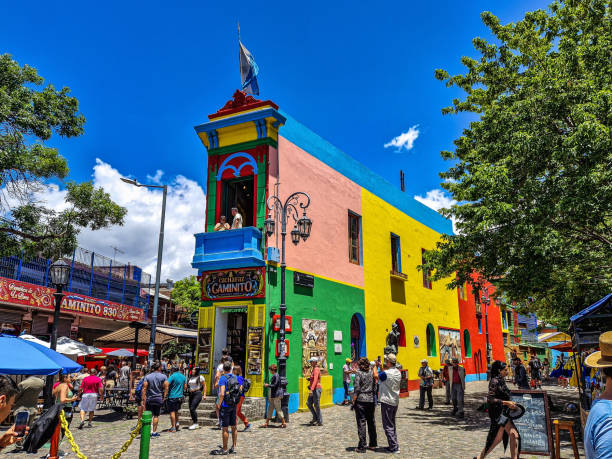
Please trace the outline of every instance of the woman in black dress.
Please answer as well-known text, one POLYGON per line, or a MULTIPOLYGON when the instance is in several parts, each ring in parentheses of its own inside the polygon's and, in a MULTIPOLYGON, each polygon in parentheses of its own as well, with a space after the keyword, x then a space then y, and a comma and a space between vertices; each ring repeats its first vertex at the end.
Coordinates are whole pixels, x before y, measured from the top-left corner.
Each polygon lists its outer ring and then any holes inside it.
POLYGON ((520 452, 520 436, 516 427, 513 422, 507 415, 507 411, 516 408, 516 404, 511 400, 511 393, 505 382, 505 378, 508 372, 507 366, 505 362, 495 361, 491 368, 491 378, 487 397, 488 407, 488 411, 491 423, 484 450, 483 450, 478 459, 482 459, 488 454, 503 440, 504 450, 510 442, 511 459, 518 459, 520 452))

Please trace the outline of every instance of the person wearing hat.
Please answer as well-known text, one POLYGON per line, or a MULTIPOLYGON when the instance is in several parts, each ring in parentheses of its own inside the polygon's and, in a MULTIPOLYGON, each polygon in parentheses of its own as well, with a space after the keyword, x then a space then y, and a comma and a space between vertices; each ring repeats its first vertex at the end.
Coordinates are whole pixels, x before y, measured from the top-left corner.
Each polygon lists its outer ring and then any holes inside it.
POLYGON ((392 453, 400 453, 399 446, 397 439, 396 424, 396 418, 399 402, 401 375, 400 371, 396 367, 396 354, 390 353, 385 356, 384 366, 378 361, 378 373, 381 413, 382 423, 388 443, 387 452, 392 453))
POLYGON ((449 368, 449 379, 451 395, 453 407, 452 414, 461 418, 464 417, 464 403, 465 381, 465 369, 459 365, 459 361, 456 357, 452 359, 452 364, 449 368))
POLYGON ((599 342, 600 351, 595 352, 589 355, 585 360, 585 365, 593 368, 597 368, 601 369, 602 375, 605 379, 605 390, 598 399, 593 402, 587 420, 584 431, 584 443, 586 458, 589 459, 612 458, 612 331, 608 331, 600 335, 599 342))
POLYGON ((433 372, 428 365, 428 361, 424 358, 421 362, 421 367, 418 371, 418 376, 421 380, 420 385, 420 393, 419 404, 417 409, 424 410, 425 394, 427 394, 428 402, 428 409, 432 410, 433 406, 433 399, 432 395, 433 381, 433 372))
POLYGON ((344 395, 344 399, 342 405, 350 404, 349 388, 351 381, 351 375, 355 372, 351 369, 350 365, 353 361, 349 358, 345 358, 345 364, 343 367, 343 377, 344 395))
POLYGON ((322 388, 321 381, 321 371, 318 367, 318 360, 316 357, 312 357, 308 360, 311 365, 312 369, 311 375, 309 379, 309 395, 306 403, 313 417, 313 418, 309 425, 314 425, 323 426, 320 406, 320 400, 322 388))

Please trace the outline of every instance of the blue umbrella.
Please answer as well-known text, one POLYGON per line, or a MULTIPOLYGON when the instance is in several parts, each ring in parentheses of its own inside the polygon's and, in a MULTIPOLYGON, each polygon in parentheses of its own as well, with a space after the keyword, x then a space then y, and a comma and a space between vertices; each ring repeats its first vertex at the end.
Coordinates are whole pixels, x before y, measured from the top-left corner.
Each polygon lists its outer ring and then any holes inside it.
POLYGON ((65 373, 71 373, 78 372, 82 366, 61 354, 34 342, 29 341, 13 336, 0 334, 0 374, 4 374, 15 375, 19 374, 30 375, 53 375, 60 372, 65 373))

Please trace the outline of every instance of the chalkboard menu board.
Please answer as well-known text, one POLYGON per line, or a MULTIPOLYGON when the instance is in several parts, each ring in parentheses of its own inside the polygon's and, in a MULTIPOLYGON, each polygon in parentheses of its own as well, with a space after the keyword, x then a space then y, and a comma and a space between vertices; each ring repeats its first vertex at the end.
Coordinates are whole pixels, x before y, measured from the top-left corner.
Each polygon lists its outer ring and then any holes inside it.
POLYGON ((521 404, 525 409, 525 414, 520 418, 513 421, 517 428, 521 437, 521 453, 541 455, 553 457, 552 436, 547 394, 546 391, 516 390, 512 391, 512 401, 521 404))

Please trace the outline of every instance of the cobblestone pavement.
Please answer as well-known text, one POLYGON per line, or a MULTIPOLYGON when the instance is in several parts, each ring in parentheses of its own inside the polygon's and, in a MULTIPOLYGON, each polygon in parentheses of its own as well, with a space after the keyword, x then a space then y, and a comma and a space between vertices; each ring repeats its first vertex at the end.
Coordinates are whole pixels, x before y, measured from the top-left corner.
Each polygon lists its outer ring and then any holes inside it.
MULTIPOLYGON (((443 404, 443 390, 434 390, 434 409, 430 411, 414 411, 419 392, 411 392, 410 397, 402 399, 398 413, 397 424, 401 453, 395 457, 418 458, 473 458, 483 448, 488 428, 488 416, 476 409, 484 400, 487 386, 486 382, 468 383, 465 400, 466 414, 464 419, 458 420, 451 416, 449 407, 443 404)), ((359 455, 353 451, 357 441, 354 412, 344 406, 336 406, 323 411, 324 426, 316 427, 306 426, 310 418, 310 413, 296 413, 291 415, 290 423, 286 430, 275 427, 261 429, 262 421, 254 422, 251 432, 239 433, 237 452, 233 457, 256 458, 281 457, 287 458, 354 457, 379 457, 384 455, 384 448, 387 444, 382 428, 379 408, 376 420, 379 449, 359 455)), ((151 458, 163 458, 192 459, 205 457, 220 444, 221 431, 205 427, 195 431, 183 430, 176 433, 164 432, 169 426, 169 418, 166 414, 160 418, 161 437, 151 439, 151 458)), ((117 451, 128 437, 134 421, 118 420, 115 413, 101 411, 94 419, 94 427, 90 429, 76 430, 78 413, 72 425, 75 439, 82 452, 92 459, 108 458, 117 451)), ((552 395, 554 404, 562 406, 569 401, 577 401, 577 391, 546 388, 552 395)), ((562 436, 562 457, 573 457, 568 436, 562 436)), ((39 457, 47 451, 40 450, 37 456, 8 452, 0 456, 17 459, 39 457)), ((138 458, 138 437, 122 458, 138 458)), ((500 446, 488 458, 509 457, 500 446)), ((60 450, 69 451, 68 441, 63 440, 60 450)), ((551 415, 556 418, 567 416, 556 412, 551 415)), ((76 458, 75 454, 71 452, 66 457, 76 458)), ((580 442, 580 452, 584 458, 584 453, 580 442)))

